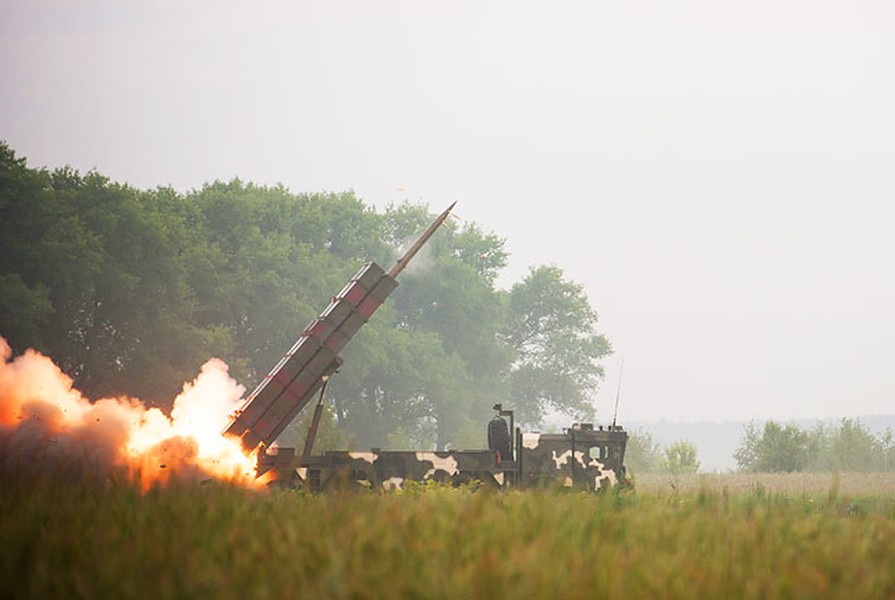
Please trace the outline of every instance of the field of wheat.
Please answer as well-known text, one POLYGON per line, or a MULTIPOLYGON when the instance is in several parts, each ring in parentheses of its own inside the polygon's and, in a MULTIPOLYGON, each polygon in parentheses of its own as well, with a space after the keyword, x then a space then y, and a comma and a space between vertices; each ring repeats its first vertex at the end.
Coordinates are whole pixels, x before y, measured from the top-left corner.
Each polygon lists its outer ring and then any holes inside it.
POLYGON ((0 481, 0 597, 5 598, 614 598, 895 598, 895 499, 885 486, 852 491, 850 474, 811 486, 803 482, 784 490, 773 477, 758 481, 731 476, 667 482, 644 483, 635 492, 594 494, 571 492, 494 492, 418 485, 399 493, 332 493, 317 495, 278 491, 249 491, 222 484, 171 486, 142 493, 124 484, 86 485, 51 481, 0 481))

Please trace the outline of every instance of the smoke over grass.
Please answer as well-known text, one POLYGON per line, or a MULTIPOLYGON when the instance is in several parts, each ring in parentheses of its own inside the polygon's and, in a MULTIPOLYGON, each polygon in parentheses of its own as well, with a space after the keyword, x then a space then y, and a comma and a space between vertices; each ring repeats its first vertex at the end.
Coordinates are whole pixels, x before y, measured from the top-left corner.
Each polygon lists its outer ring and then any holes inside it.
POLYGON ((55 477, 102 482, 110 478, 123 478, 144 488, 175 479, 215 478, 232 479, 254 485, 254 469, 251 457, 244 454, 238 441, 221 435, 231 413, 241 406, 244 388, 229 377, 227 365, 218 359, 207 360, 194 381, 186 383, 174 402, 170 416, 155 408, 148 409, 137 399, 127 397, 107 398, 91 401, 74 388, 72 380, 47 357, 31 349, 14 358, 7 341, 0 336, 0 469, 7 474, 27 475, 50 474, 55 477))

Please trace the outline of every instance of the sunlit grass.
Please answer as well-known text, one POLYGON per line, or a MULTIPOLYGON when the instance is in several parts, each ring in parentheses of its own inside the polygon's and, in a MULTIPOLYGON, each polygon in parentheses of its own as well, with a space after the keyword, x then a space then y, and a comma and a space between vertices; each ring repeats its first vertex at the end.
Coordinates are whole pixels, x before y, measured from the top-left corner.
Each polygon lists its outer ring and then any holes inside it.
POLYGON ((5 482, 0 489, 0 597, 229 598, 357 598, 644 597, 893 597, 895 591, 895 501, 891 496, 820 493, 781 494, 759 486, 744 491, 714 490, 612 494, 494 492, 418 487, 400 494, 353 493, 310 495, 292 492, 251 492, 220 484, 165 488, 143 495, 125 485, 89 486, 49 482, 5 482))

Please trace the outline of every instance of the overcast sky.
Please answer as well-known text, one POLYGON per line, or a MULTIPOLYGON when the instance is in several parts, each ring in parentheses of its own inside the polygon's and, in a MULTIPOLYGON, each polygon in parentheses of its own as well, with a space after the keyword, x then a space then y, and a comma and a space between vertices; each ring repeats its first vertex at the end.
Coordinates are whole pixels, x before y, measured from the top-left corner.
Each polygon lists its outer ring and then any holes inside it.
POLYGON ((555 264, 584 286, 616 351, 596 403, 603 420, 610 419, 623 356, 620 420, 839 417, 895 412, 895 193, 895 4, 889 0, 810 1, 628 0, 574 2, 400 1, 251 2, 0 0, 0 134, 32 167, 69 165, 143 188, 171 185, 182 191, 234 176, 261 184, 283 183, 294 192, 352 189, 377 208, 409 198, 438 211, 456 199, 458 215, 506 238, 512 261, 500 285, 519 281, 530 265, 555 264))

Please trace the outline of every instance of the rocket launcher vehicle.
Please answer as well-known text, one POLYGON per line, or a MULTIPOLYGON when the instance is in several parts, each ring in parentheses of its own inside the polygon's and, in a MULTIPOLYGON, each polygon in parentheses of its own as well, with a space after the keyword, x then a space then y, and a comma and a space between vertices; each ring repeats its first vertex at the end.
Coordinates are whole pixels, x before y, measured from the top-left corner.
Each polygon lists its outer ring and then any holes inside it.
POLYGON ((300 337, 250 395, 225 429, 223 434, 240 437, 245 451, 254 451, 260 444, 268 448, 321 388, 342 363, 339 353, 388 296, 398 285, 397 276, 447 218, 453 208, 455 202, 436 218, 387 274, 376 262, 367 262, 332 300, 327 308, 305 328, 300 337))

